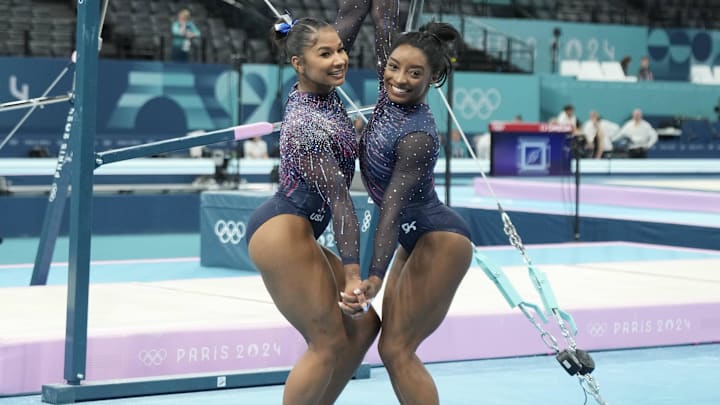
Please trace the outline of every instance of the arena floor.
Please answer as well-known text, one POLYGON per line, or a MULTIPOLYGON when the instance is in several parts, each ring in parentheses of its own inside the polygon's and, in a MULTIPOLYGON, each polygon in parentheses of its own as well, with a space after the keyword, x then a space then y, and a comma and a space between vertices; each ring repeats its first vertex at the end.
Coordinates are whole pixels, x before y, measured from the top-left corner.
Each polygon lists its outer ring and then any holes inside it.
MULTIPOLYGON (((550 279, 561 307, 573 314, 578 325, 577 345, 591 351, 597 364, 594 374, 609 404, 717 404, 719 398, 713 387, 720 374, 717 364, 720 357, 720 308, 720 251, 617 241, 613 242, 573 242, 527 246, 531 259, 550 279)), ((199 234, 151 235, 95 236, 92 248, 88 381, 209 371, 216 367, 235 369, 290 365, 303 344, 278 314, 254 271, 201 267, 199 259, 199 234), (282 355, 236 359, 221 355, 225 347, 246 349, 264 343, 281 348, 282 355), (157 367, 139 366, 141 352, 163 348, 169 360, 157 367)), ((510 309, 479 267, 473 265, 443 325, 421 348, 420 354, 436 378, 443 404, 583 404, 586 400, 575 378, 568 376, 547 352, 534 329, 516 309, 510 309)), ((0 367, 0 405, 40 403, 39 385, 62 381, 62 347, 67 270, 68 239, 60 238, 47 287, 28 287, 37 238, 6 239, 0 247, 0 321, 4 326, 0 343, 3 363, 0 367)), ((177 404, 206 403, 280 404, 283 386, 262 387, 101 401, 93 403, 177 404)), ((374 366, 369 379, 351 381, 338 404, 397 404, 386 374, 373 347, 365 360, 374 366)), ((538 302, 519 255, 509 246, 479 247, 478 251, 506 272, 524 298, 538 302)), ((665 188, 714 192, 712 179, 697 179, 683 184, 637 179, 611 180, 618 186, 665 188)), ((467 185, 452 188, 455 204, 473 205, 483 200, 467 185)), ((669 209, 664 216, 677 222, 713 216, 703 212, 676 214, 669 209)), ((592 216, 619 209, 631 217, 638 208, 615 206, 594 212, 591 205, 582 209, 592 216)), ((556 209, 568 211, 566 203, 555 202, 556 209)), ((527 204, 549 204, 530 199, 527 204)))

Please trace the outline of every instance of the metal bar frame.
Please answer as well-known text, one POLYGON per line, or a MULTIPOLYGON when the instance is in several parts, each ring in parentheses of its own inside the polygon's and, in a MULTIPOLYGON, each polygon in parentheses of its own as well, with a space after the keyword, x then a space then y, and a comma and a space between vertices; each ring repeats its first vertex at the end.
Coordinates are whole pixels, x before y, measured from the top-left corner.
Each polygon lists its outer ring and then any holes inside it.
POLYGON ((193 147, 234 140, 235 138, 233 131, 235 127, 205 133, 200 135, 179 137, 149 143, 145 144, 105 151, 96 154, 95 163, 98 167, 102 165, 120 161, 133 159, 139 157, 176 151, 193 147))
POLYGON ((94 159, 94 142, 96 127, 99 25, 99 5, 97 0, 78 0, 76 37, 77 51, 76 77, 82 79, 76 81, 76 113, 78 136, 71 140, 71 150, 73 154, 71 180, 73 187, 70 209, 70 237, 67 298, 64 378, 69 385, 78 385, 85 379, 87 347, 87 330, 92 219, 92 198, 94 159))
POLYGON ((73 135, 75 115, 75 108, 71 106, 68 113, 55 171, 46 210, 44 215, 43 224, 30 283, 33 286, 46 284, 57 239, 64 214, 64 210, 67 200, 71 174, 71 167, 65 164, 72 161, 72 155, 68 146, 71 140, 77 137, 77 129, 73 135))
MULTIPOLYGON (((235 136, 232 131, 243 126, 239 126, 221 129, 193 136, 185 136, 158 141, 145 144, 105 151, 96 154, 96 166, 99 166, 111 163, 155 154, 159 154, 181 150, 196 146, 200 146, 217 143, 235 140, 235 136)), ((347 112, 349 114, 364 114, 370 112, 374 109, 374 105, 369 106, 358 107, 347 112)), ((270 123, 273 132, 280 130, 281 122, 270 123)), ((267 123, 254 123, 247 126, 267 123)))
POLYGON ((70 100, 72 96, 69 93, 68 95, 54 96, 42 97, 34 98, 26 100, 21 100, 12 102, 8 102, 0 104, 0 112, 8 111, 25 108, 32 108, 66 101, 70 100))
MULTIPOLYGON (((284 367, 241 372, 215 373, 209 373, 120 380, 116 380, 108 382, 91 382, 81 386, 53 385, 45 385, 42 389, 41 398, 43 402, 54 404, 64 404, 105 399, 114 399, 138 396, 174 394, 192 392, 231 389, 284 384, 290 371, 284 367)), ((372 368, 366 364, 362 364, 353 375, 353 379, 369 379, 372 368)))

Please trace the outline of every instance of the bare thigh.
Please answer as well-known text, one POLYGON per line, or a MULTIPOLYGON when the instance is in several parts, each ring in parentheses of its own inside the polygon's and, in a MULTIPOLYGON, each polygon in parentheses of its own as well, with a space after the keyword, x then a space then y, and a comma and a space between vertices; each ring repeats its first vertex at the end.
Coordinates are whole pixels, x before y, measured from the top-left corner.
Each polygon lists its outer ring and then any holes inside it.
POLYGON ((436 231, 428 233, 422 236, 410 254, 401 247, 398 251, 388 278, 384 295, 382 337, 406 345, 413 350, 438 327, 446 315, 456 291, 469 268, 472 256, 472 244, 467 238, 457 233, 436 231))
MULTIPOLYGON (((374 336, 379 328, 379 320, 375 311, 372 307, 369 312, 362 320, 354 320, 348 316, 343 316, 343 322, 347 336, 352 339, 356 337, 360 334, 359 338, 364 337, 361 335, 370 335, 374 336)), ((345 290, 345 271, 340 258, 327 248, 322 247, 328 261, 333 270, 337 288, 337 301, 340 302, 340 292, 345 290)))
POLYGON ((342 317, 337 306, 338 289, 333 270, 322 248, 315 240, 309 221, 304 218, 293 215, 279 215, 267 221, 255 232, 249 244, 250 257, 260 272, 267 289, 279 310, 294 327, 301 333, 308 342, 324 336, 331 336, 342 331, 343 325, 342 317))

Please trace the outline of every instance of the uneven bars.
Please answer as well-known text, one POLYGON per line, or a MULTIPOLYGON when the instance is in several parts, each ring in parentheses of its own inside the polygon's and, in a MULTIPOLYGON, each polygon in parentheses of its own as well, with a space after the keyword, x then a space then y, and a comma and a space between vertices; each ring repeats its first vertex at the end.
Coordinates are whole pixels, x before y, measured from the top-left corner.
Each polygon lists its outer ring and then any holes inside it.
MULTIPOLYGON (((105 164, 146 156, 186 149, 193 147, 228 141, 237 141, 252 138, 258 136, 264 136, 280 130, 281 122, 259 122, 220 129, 196 135, 179 137, 133 146, 96 153, 96 168, 105 164)), ((358 113, 362 114, 372 111, 375 106, 368 106, 347 112, 351 114, 358 113)))
POLYGON ((70 100, 72 96, 69 93, 68 95, 56 96, 45 97, 41 97, 25 100, 4 103, 0 104, 0 112, 40 106, 62 102, 70 100))
POLYGON ((134 146, 101 152, 96 154, 96 168, 105 164, 156 154, 186 149, 193 147, 233 140, 240 140, 269 134, 276 130, 275 124, 267 122, 260 122, 258 123, 248 124, 230 127, 200 134, 175 138, 134 146))

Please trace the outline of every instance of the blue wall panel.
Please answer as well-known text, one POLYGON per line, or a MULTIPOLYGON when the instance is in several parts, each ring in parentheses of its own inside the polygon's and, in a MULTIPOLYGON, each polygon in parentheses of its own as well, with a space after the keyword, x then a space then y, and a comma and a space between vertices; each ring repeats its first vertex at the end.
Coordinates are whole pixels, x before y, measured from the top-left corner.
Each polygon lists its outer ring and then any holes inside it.
MULTIPOLYGON (((93 234, 171 233, 199 232, 199 194, 193 194, 125 195, 112 194, 95 196, 93 200, 93 234)), ((47 203, 47 198, 38 196, 16 196, 12 197, 0 197, 0 237, 39 237, 47 203)), ((60 233, 65 236, 68 232, 68 220, 69 204, 66 204, 63 223, 60 233)))
MULTIPOLYGON (((158 62, 101 60, 99 64, 96 151, 139 144, 184 135, 191 130, 202 129, 208 130, 229 127, 238 122, 238 108, 237 104, 238 74, 226 65, 164 63, 158 62)), ((0 57, 0 103, 39 97, 68 63, 60 59, 0 57)), ((34 146, 46 147, 52 156, 56 154, 69 106, 67 103, 57 103, 35 111, 0 153, 0 157, 23 156, 34 146)), ((0 112, 0 135, 3 139, 20 120, 27 109, 0 112)), ((74 71, 70 70, 49 95, 64 95, 71 90, 74 71)))

